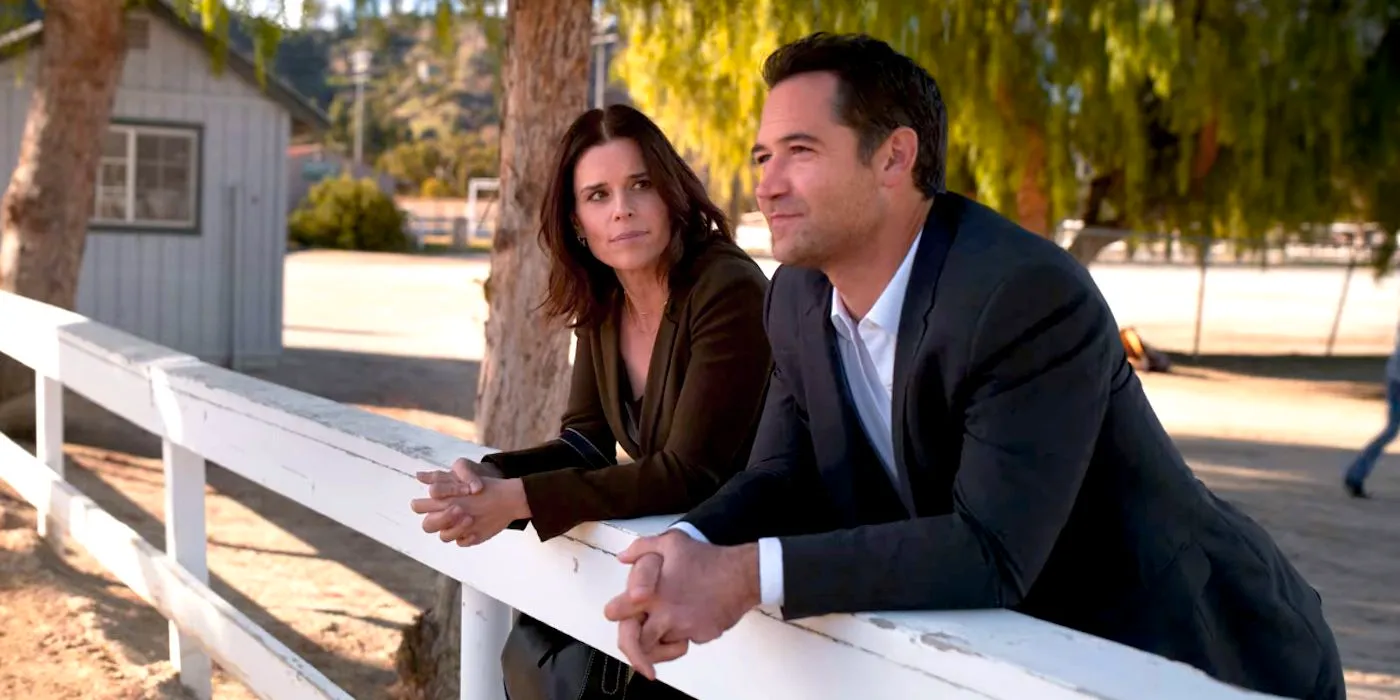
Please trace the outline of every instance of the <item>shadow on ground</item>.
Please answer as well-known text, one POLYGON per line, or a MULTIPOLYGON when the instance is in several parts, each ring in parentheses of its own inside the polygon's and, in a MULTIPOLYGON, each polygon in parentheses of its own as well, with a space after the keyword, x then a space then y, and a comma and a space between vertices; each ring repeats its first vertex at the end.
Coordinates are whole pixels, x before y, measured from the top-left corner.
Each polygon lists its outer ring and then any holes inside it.
POLYGON ((480 363, 476 361, 387 355, 319 349, 287 348, 276 367, 263 370, 249 370, 247 374, 277 384, 342 403, 427 411, 468 420, 473 420, 480 363), (356 382, 356 378, 368 374, 374 376, 374 382, 356 382))
MULTIPOLYGON (((471 361, 390 356, 321 350, 287 349, 286 359, 273 369, 250 374, 270 382, 347 404, 420 410, 470 418, 479 363, 471 361), (380 378, 371 383, 353 381, 364 373, 373 373, 380 378), (382 395, 363 386, 393 384, 382 395), (385 374, 404 374, 403 382, 384 382, 385 374)), ((230 498, 286 532, 292 533, 316 551, 310 557, 332 560, 370 580, 415 607, 424 608, 431 600, 431 585, 424 586, 426 568, 411 559, 210 461, 206 476, 209 487, 230 498)), ((66 392, 67 442, 158 460, 161 455, 161 439, 71 392, 66 392)), ((129 501, 119 502, 120 492, 88 474, 94 485, 93 498, 105 492, 118 506, 102 505, 127 522, 134 523, 129 517, 144 517, 152 531, 144 534, 153 543, 163 542, 163 526, 129 501)), ((163 474, 134 464, 122 471, 122 479, 158 486, 163 474)))
MULTIPOLYGON (((412 559, 214 463, 207 462, 205 483, 218 494, 230 498, 308 545, 313 552, 298 552, 225 542, 216 535, 208 536, 210 546, 258 553, 334 561, 370 580, 413 605, 421 607, 428 603, 430 591, 423 590, 417 577, 385 577, 382 571, 398 569, 407 573, 416 568, 427 569, 412 559)), ((108 477, 115 485, 68 461, 72 470, 66 478, 106 510, 130 526, 155 547, 164 549, 164 523, 119 490, 123 483, 162 489, 163 474, 157 469, 152 469, 146 460, 159 459, 160 453, 143 454, 111 453, 104 455, 108 477)), ((107 450, 112 446, 70 440, 69 443, 107 450)))
POLYGON ((1359 385, 1351 389, 1361 392, 1360 397, 1382 396, 1386 356, 1344 356, 1288 355, 1260 356, 1230 355, 1202 355, 1198 357, 1180 353, 1168 353, 1175 370, 1210 370, 1248 377, 1337 383, 1341 385, 1359 385))
MULTIPOLYGON (((268 546, 235 534, 220 536, 220 516, 211 509, 209 518, 211 559, 218 550, 306 559, 313 568, 316 560, 335 563, 419 610, 429 605, 437 575, 427 567, 210 461, 206 475, 208 487, 300 541, 290 548, 280 544, 268 546)), ((248 374, 295 390, 371 409, 404 409, 470 419, 478 371, 477 362, 336 351, 289 348, 277 367, 248 374)), ((277 607, 270 609, 255 602, 266 582, 243 581, 212 575, 210 587, 342 688, 385 690, 397 680, 391 665, 378 666, 338 653, 325 637, 278 620, 278 615, 317 613, 328 630, 338 626, 336 620, 357 620, 386 632, 382 639, 348 642, 373 645, 363 653, 374 658, 393 653, 402 622, 379 610, 358 607, 335 592, 319 592, 309 580, 288 580, 277 607), (293 605, 298 611, 280 611, 282 605, 293 605), (293 591, 306 589, 304 598, 293 591)), ((162 440, 71 392, 65 392, 66 437, 69 444, 106 450, 102 477, 76 466, 69 470, 70 481, 155 546, 164 548, 164 528, 159 511, 142 492, 159 491, 163 477, 159 465, 162 440)), ((131 645, 116 622, 108 633, 131 645)), ((164 650, 164 637, 153 642, 157 652, 164 650)), ((270 559, 287 568, 286 559, 270 559)))
POLYGON ((427 607, 431 603, 432 588, 424 585, 433 575, 429 569, 415 560, 228 470, 212 465, 206 474, 209 486, 301 540, 315 550, 313 557, 332 560, 368 579, 417 608, 427 607))
POLYGON ((1341 486, 1341 473, 1356 452, 1332 448, 1198 437, 1178 437, 1175 441, 1199 477, 1211 490, 1255 519, 1273 536, 1287 556, 1322 596, 1346 667, 1372 673, 1400 675, 1400 592, 1380 582, 1400 582, 1400 521, 1394 516, 1400 509, 1400 457, 1386 456, 1378 466, 1370 484, 1375 498, 1360 501, 1346 495, 1341 486))
MULTIPOLYGON (((213 591, 342 688, 368 687, 387 688, 397 679, 393 671, 360 662, 335 653, 283 622, 240 590, 236 584, 210 572, 210 586, 213 591)), ((144 539, 158 549, 165 549, 164 524, 108 482, 69 460, 66 476, 70 482, 104 509, 131 527, 144 539)), ((120 606, 110 606, 101 617, 103 632, 110 638, 136 650, 150 660, 168 653, 168 638, 149 639, 133 636, 130 632, 150 628, 130 624, 119 611, 127 609, 120 606)), ((103 579, 77 573, 94 590, 105 588, 108 584, 103 579)), ((208 472, 209 484, 217 489, 216 480, 227 471, 211 466, 208 472)), ((150 607, 133 613, 159 618, 160 614, 150 607)), ((359 551, 359 560, 375 556, 379 553, 366 548, 359 551)), ((341 558, 326 556, 352 568, 355 557, 341 558)), ((385 547, 377 547, 388 555, 401 556, 385 547)), ((353 539, 360 536, 347 531, 343 539, 353 539)))

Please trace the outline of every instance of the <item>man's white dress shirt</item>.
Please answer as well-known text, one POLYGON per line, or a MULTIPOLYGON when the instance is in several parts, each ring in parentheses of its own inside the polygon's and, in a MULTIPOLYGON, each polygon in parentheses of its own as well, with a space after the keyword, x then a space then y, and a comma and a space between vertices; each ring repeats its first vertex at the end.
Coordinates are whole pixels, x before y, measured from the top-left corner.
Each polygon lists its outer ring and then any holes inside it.
MULTIPOLYGON (((901 264, 867 314, 858 323, 852 319, 837 291, 833 288, 831 304, 831 321, 838 334, 838 347, 851 395, 863 428, 893 483, 898 484, 899 479, 894 455, 892 425, 892 393, 897 333, 913 262, 921 237, 921 232, 914 240, 901 264)), ((784 592, 781 546, 777 538, 769 537, 758 540, 761 601, 764 606, 781 606, 784 592)), ((688 522, 678 522, 670 527, 683 531, 698 541, 708 542, 707 538, 688 522)))

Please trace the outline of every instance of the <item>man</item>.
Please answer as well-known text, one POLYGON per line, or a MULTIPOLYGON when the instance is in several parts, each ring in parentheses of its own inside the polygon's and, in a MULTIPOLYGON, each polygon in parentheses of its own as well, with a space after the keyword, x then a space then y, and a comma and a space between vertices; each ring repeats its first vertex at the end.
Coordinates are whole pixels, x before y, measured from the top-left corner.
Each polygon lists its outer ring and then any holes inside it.
POLYGON ((946 118, 935 80, 908 58, 868 37, 815 35, 778 49, 763 67, 769 90, 753 155, 762 175, 756 198, 771 228, 774 257, 784 264, 772 279, 765 315, 775 366, 749 467, 665 534, 640 540, 620 558, 634 565, 627 590, 607 605, 606 616, 619 622, 619 645, 640 672, 652 678, 655 664, 719 636, 755 605, 777 605, 786 618, 872 610, 1008 608, 1190 664, 1228 682, 1289 697, 1340 698, 1345 695, 1338 653, 1316 594, 1259 526, 1198 483, 1156 417, 1124 354, 1111 313, 1086 270, 1058 247, 976 203, 944 191, 946 118))

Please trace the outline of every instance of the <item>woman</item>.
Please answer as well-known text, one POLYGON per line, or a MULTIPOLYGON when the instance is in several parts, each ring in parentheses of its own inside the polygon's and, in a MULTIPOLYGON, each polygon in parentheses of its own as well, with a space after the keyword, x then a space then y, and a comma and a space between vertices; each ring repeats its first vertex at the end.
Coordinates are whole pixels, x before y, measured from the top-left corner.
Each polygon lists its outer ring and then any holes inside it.
MULTIPOLYGON (((685 512, 713 494, 724 481, 745 466, 762 406, 771 359, 762 319, 767 277, 735 243, 729 221, 707 196, 700 181, 650 119, 628 106, 615 105, 583 114, 567 131, 541 211, 541 240, 552 261, 544 309, 550 317, 570 321, 578 338, 569 399, 559 438, 533 448, 487 455, 481 465, 458 459, 452 470, 419 474, 431 497, 413 501, 414 512, 425 513, 424 530, 468 547, 530 520, 543 541, 585 522, 685 512), (632 461, 617 462, 617 443, 632 461)), ((634 699, 686 696, 668 687, 630 674, 624 664, 521 614, 502 657, 510 700, 628 696, 634 699)))

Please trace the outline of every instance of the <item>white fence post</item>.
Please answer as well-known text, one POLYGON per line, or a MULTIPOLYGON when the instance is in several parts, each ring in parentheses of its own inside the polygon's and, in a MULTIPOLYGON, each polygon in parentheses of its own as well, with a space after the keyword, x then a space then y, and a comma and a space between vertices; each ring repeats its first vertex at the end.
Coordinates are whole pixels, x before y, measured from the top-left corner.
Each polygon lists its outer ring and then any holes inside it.
POLYGON ((512 624, 512 611, 509 606, 467 585, 461 584, 460 697, 464 700, 504 700, 504 689, 500 658, 504 643, 512 624))
MULTIPOLYGON (((163 440, 163 453, 165 488, 165 523, 166 553, 200 582, 208 584, 205 512, 205 461, 201 456, 168 440, 163 440)), ((180 673, 181 683, 203 700, 212 698, 212 665, 209 657, 198 647, 193 638, 181 632, 172 620, 169 624, 171 663, 180 673)))
MULTIPOLYGON (((56 472, 60 480, 64 479, 63 386, 59 380, 37 373, 35 391, 36 431, 36 456, 40 462, 56 472)), ((50 539, 50 503, 38 504, 37 525, 40 536, 46 539, 50 539)))

